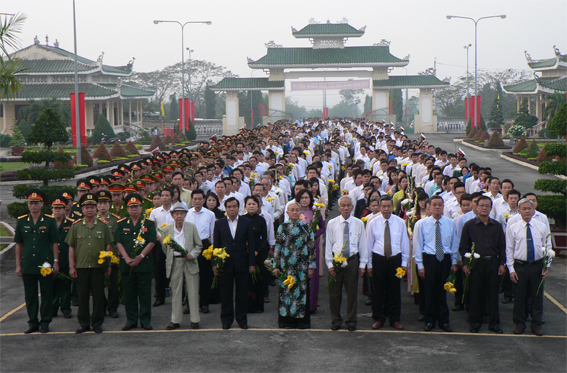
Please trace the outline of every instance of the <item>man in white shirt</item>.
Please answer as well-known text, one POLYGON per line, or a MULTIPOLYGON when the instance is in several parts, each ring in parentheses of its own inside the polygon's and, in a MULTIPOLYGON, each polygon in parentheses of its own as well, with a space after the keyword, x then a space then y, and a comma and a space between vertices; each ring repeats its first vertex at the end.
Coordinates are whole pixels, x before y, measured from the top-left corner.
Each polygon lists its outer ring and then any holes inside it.
POLYGON ((507 200, 508 198, 508 193, 515 187, 512 181, 508 179, 503 179, 500 186, 502 197, 494 200, 493 203, 493 207, 490 215, 497 217, 500 213, 509 209, 509 205, 507 200))
POLYGON ((403 327, 400 322, 401 306, 401 287, 400 283, 401 277, 396 276, 397 269, 401 267, 405 271, 409 257, 409 240, 405 223, 401 218, 392 214, 394 206, 390 196, 384 196, 380 198, 380 216, 372 220, 367 228, 367 239, 369 255, 368 269, 372 284, 372 317, 375 322, 372 326, 373 329, 380 329, 388 317, 391 327, 402 331, 403 327))
POLYGON ((453 175, 453 173, 457 168, 457 164, 458 160, 456 155, 451 153, 448 157, 449 161, 449 164, 444 167, 443 171, 443 175, 450 177, 454 176, 453 175))
POLYGON ((551 259, 554 255, 549 234, 549 230, 547 226, 534 219, 535 208, 532 202, 524 197, 519 203, 519 209, 522 220, 508 227, 506 234, 506 263, 509 270, 510 278, 514 284, 514 301, 513 320, 516 326, 513 334, 523 334, 526 324, 528 300, 531 297, 531 331, 538 336, 542 336, 543 293, 539 287, 541 281, 547 277, 551 259), (547 263, 543 263, 544 251, 546 246, 550 259, 547 263))
MULTIPOLYGON (((184 220, 190 222, 196 225, 202 245, 204 251, 213 243, 212 240, 214 225, 216 218, 213 212, 203 207, 205 200, 205 195, 202 190, 198 189, 193 191, 192 197, 193 207, 188 212, 184 220)), ((202 252, 197 258, 199 266, 199 304, 201 312, 205 313, 209 313, 209 308, 211 292, 211 288, 213 279, 213 273, 210 261, 203 257, 202 252)))
POLYGON ((275 193, 271 191, 272 185, 270 178, 266 176, 262 178, 260 183, 264 186, 264 192, 263 197, 266 202, 270 203, 273 209, 274 215, 274 221, 278 221, 283 214, 283 207, 280 203, 280 199, 275 193))
POLYGON ((490 197, 493 202, 498 199, 503 197, 501 193, 499 193, 500 187, 500 180, 496 177, 489 177, 487 181, 488 188, 488 192, 487 192, 483 194, 489 197, 490 197))
POLYGON ((232 176, 236 178, 237 181, 233 183, 234 185, 234 189, 239 192, 243 195, 248 197, 251 193, 250 188, 248 184, 243 182, 244 175, 242 171, 243 170, 237 169, 239 168, 234 168, 232 172, 232 176))
POLYGON ((219 199, 220 204, 219 209, 223 211, 226 211, 225 205, 225 201, 229 198, 227 193, 226 192, 226 186, 223 181, 219 181, 215 184, 214 188, 214 192, 217 196, 219 199))
MULTIPOLYGON (((549 221, 546 215, 536 210, 535 210, 533 218, 534 219, 546 225, 550 231, 550 226, 549 221)), ((537 209, 538 205, 538 201, 537 196, 533 193, 526 193, 523 197, 531 201, 535 208, 537 209)), ((521 220, 521 214, 517 214, 508 219, 508 225, 510 226, 517 222, 521 220)))
POLYGON ((332 321, 331 330, 338 330, 343 321, 340 311, 341 305, 343 284, 347 295, 346 325, 349 331, 355 331, 357 322, 357 306, 358 276, 363 277, 368 259, 365 231, 362 221, 351 216, 353 205, 349 197, 344 196, 339 199, 339 208, 341 215, 329 221, 327 227, 325 258, 325 262, 328 268, 329 276, 336 279, 331 288, 329 295, 330 309, 332 321), (345 258, 347 265, 336 272, 333 258, 337 254, 345 258))

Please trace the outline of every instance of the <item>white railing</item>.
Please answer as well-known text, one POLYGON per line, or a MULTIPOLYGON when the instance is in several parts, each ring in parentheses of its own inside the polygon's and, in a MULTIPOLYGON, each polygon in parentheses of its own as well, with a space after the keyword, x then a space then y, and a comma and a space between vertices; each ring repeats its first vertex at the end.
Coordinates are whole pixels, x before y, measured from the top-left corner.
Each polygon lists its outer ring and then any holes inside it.
POLYGON ((197 135, 214 135, 212 134, 222 135, 223 129, 223 125, 221 124, 202 124, 196 123, 195 128, 197 135))
POLYGON ((463 132, 466 130, 467 120, 460 118, 439 118, 437 124, 437 132, 463 132))

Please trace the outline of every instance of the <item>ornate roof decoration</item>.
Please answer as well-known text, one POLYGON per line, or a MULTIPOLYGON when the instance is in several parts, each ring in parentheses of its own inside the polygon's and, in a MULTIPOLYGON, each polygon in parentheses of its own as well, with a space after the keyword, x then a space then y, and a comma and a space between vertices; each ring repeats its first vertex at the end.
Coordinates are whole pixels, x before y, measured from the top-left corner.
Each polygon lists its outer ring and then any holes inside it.
POLYGON ((392 43, 391 42, 384 39, 380 39, 382 40, 378 43, 374 43, 373 46, 388 46, 392 43))
POLYGON ((280 44, 276 44, 273 40, 266 43, 265 42, 265 47, 268 48, 280 48, 284 47, 280 44))
POLYGON ((298 31, 298 30, 292 27, 292 33, 295 38, 322 38, 335 37, 333 38, 341 37, 345 38, 352 37, 361 37, 365 32, 365 26, 359 29, 349 25, 347 20, 343 19, 337 23, 330 23, 329 19, 326 23, 311 23, 311 19, 309 24, 298 31))
POLYGON ((430 75, 435 76, 436 74, 436 70, 433 68, 429 68, 422 72, 419 72, 418 75, 430 75))

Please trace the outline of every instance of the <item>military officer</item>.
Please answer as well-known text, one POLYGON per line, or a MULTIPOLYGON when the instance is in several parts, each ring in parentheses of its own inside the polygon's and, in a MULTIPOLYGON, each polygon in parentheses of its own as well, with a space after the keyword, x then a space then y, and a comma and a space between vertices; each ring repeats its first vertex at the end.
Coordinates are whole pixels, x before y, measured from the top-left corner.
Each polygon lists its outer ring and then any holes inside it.
MULTIPOLYGON (((80 200, 83 195, 91 191, 92 187, 91 183, 85 179, 81 179, 77 181, 77 198, 80 200)), ((82 209, 78 202, 77 202, 73 204, 72 210, 77 212, 82 213, 82 209)))
POLYGON ((58 277, 54 279, 53 288, 53 293, 54 297, 53 304, 53 317, 57 317, 59 308, 60 308, 65 318, 71 318, 71 289, 73 281, 69 278, 69 247, 65 239, 74 221, 73 219, 69 218, 65 215, 66 211, 66 206, 71 204, 64 195, 52 197, 51 205, 54 219, 56 223, 57 229, 59 248, 59 271, 67 277, 58 277))
POLYGON ((124 292, 127 323, 121 330, 128 330, 137 327, 139 318, 142 329, 151 330, 151 288, 153 269, 153 260, 150 254, 156 243, 156 229, 154 221, 142 215, 142 204, 143 198, 137 193, 131 193, 125 199, 130 216, 119 221, 115 237, 115 243, 122 257, 120 267, 124 292))
POLYGON ((112 202, 109 211, 114 214, 118 215, 122 218, 123 217, 127 217, 128 213, 125 204, 123 200, 123 196, 124 186, 118 183, 113 183, 109 185, 109 190, 111 194, 112 198, 112 202))
MULTIPOLYGON (((97 205, 98 211, 97 216, 100 220, 108 225, 113 236, 113 240, 114 242, 114 237, 117 227, 117 223, 121 218, 120 216, 109 212, 110 205, 112 198, 110 191, 101 190, 96 194, 98 203, 97 205)), ((118 280, 118 264, 111 264, 112 270, 109 276, 108 293, 108 298, 106 301, 106 306, 109 316, 116 319, 118 316, 117 310, 120 303, 120 296, 118 280)), ((112 246, 114 254, 119 255, 113 242, 112 246)))
POLYGON ((46 199, 46 195, 40 189, 30 189, 26 194, 30 213, 19 217, 16 228, 14 239, 16 246, 16 269, 17 275, 23 278, 27 313, 29 318, 28 322, 29 328, 24 332, 28 334, 37 331, 44 333, 48 332, 53 313, 53 277, 59 272, 58 254, 58 240, 56 223, 54 219, 45 215, 41 210, 46 199), (42 274, 42 266, 52 267, 53 274, 42 274), (41 308, 38 297, 38 282, 41 290, 41 308), (38 310, 41 316, 41 322, 38 318, 38 310))
MULTIPOLYGON (((83 219, 75 221, 67 235, 65 242, 69 245, 69 272, 71 277, 76 279, 79 299, 78 310, 78 319, 80 326, 75 333, 81 333, 90 330, 91 324, 95 333, 101 333, 105 315, 104 308, 104 279, 103 266, 97 262, 101 251, 111 251, 112 234, 108 226, 96 217, 97 211, 97 199, 94 193, 85 193, 79 201, 84 215, 83 219), (91 316, 89 304, 91 292, 93 297, 93 311, 91 316)), ((106 275, 110 275, 111 269, 109 265, 106 275)))

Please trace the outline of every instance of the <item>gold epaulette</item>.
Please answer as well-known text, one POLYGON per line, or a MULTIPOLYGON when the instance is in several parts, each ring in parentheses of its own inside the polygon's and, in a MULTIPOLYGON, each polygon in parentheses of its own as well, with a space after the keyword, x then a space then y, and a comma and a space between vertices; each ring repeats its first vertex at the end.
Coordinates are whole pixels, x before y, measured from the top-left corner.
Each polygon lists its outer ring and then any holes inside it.
POLYGON ((113 213, 111 213, 111 215, 118 219, 121 219, 121 216, 113 213))
POLYGON ((126 217, 124 218, 123 218, 117 221, 117 223, 121 222, 127 219, 126 217))
POLYGON ((154 222, 154 220, 149 218, 146 218, 146 221, 149 221, 154 222))
POLYGON ((18 219, 22 219, 23 218, 28 217, 29 214, 24 214, 26 215, 23 215, 19 217, 18 218, 18 219))
POLYGON ((75 211, 74 214, 81 216, 82 216, 82 213, 80 212, 75 211))
POLYGON ((73 225, 78 223, 82 220, 80 219, 78 219, 74 221, 73 224, 73 225))
POLYGON ((53 215, 47 214, 43 215, 50 218, 53 218, 53 215))
POLYGON ((101 218, 99 218, 100 221, 108 225, 108 221, 105 220, 101 218))
POLYGON ((72 222, 75 222, 76 219, 72 219, 67 217, 66 219, 72 222))

